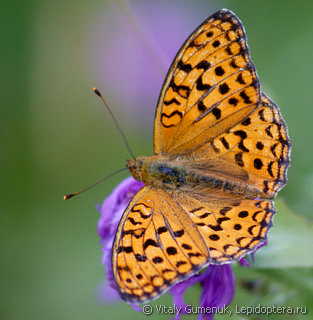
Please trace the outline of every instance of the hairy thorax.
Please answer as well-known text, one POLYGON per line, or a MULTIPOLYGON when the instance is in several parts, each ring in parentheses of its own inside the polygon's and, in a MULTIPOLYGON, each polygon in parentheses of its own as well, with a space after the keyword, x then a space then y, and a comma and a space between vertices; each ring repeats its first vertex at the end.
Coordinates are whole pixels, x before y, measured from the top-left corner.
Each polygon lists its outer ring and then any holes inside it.
POLYGON ((230 174, 226 175, 217 173, 214 169, 214 164, 210 165, 210 160, 207 160, 207 168, 199 170, 196 164, 191 161, 187 162, 179 159, 170 159, 163 156, 155 155, 157 156, 147 157, 141 156, 135 159, 131 159, 127 161, 126 166, 130 171, 135 179, 139 181, 143 181, 146 185, 150 185, 159 188, 170 190, 179 190, 183 192, 199 192, 203 193, 237 197, 252 198, 264 198, 264 193, 258 188, 248 183, 248 179, 234 177, 230 174))

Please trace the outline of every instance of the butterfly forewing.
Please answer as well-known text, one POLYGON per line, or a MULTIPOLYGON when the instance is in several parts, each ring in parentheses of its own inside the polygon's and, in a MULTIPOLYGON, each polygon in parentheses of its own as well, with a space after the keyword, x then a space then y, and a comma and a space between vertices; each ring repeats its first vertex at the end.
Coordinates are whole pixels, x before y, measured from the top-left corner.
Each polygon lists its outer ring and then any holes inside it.
POLYGON ((189 38, 179 51, 169 71, 161 92, 156 112, 154 132, 154 154, 179 154, 183 155, 197 148, 216 136, 226 131, 235 124, 239 123, 257 107, 260 101, 260 92, 258 79, 252 62, 249 56, 245 33, 242 25, 238 18, 231 12, 227 10, 220 10, 201 25, 189 38))
POLYGON ((274 198, 279 190, 287 183, 287 171, 290 161, 289 155, 291 146, 289 139, 286 125, 276 105, 263 93, 261 103, 259 108, 243 121, 233 127, 226 133, 224 133, 214 139, 210 145, 204 145, 201 149, 196 152, 195 158, 201 157, 208 158, 213 156, 226 162, 226 166, 231 167, 234 165, 246 172, 249 184, 258 187, 264 194, 264 198, 274 198))

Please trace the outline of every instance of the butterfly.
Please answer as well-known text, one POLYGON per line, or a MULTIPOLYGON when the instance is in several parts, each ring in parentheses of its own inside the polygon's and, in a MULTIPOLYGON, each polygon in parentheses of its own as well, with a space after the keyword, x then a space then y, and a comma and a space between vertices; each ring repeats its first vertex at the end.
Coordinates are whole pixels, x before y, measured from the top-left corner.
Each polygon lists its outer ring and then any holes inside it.
POLYGON ((123 300, 133 303, 142 303, 156 298, 175 284, 191 276, 210 264, 230 263, 236 261, 265 243, 275 211, 272 200, 287 181, 286 174, 289 163, 290 144, 286 126, 277 106, 261 90, 255 67, 250 57, 244 27, 236 15, 228 10, 224 9, 216 12, 202 23, 190 36, 179 50, 169 70, 162 88, 156 110, 154 128, 154 155, 150 157, 141 156, 127 161, 126 165, 136 180, 143 181, 145 185, 132 199, 119 222, 112 250, 112 268, 117 290, 123 300))

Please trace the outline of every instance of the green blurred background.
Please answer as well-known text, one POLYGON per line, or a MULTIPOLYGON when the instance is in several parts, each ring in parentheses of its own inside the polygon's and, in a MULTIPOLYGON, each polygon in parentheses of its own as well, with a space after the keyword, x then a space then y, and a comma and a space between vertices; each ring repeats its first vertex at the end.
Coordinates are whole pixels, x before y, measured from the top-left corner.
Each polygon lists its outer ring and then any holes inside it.
MULTIPOLYGON (((294 235, 294 240, 302 237, 301 227, 307 226, 307 242, 310 242, 313 199, 312 97, 313 1, 181 1, 134 0, 126 2, 98 0, 82 1, 8 1, 0 1, 1 131, 1 241, 1 276, 0 319, 108 319, 112 317, 116 319, 143 319, 144 315, 134 312, 128 304, 108 305, 100 303, 96 293, 105 276, 104 267, 100 265, 102 255, 96 228, 99 215, 95 208, 127 174, 123 173, 108 180, 101 185, 75 199, 65 202, 61 198, 66 193, 73 192, 122 167, 129 156, 115 127, 100 101, 91 90, 96 85, 108 101, 127 137, 135 155, 151 155, 154 110, 165 73, 178 48, 188 35, 207 17, 217 10, 224 7, 233 10, 242 20, 247 32, 252 58, 257 68, 263 89, 278 104, 287 123, 292 141, 292 164, 288 174, 289 183, 279 195, 279 213, 282 217, 286 210, 287 229, 281 229, 282 238, 274 228, 270 235, 277 239, 288 238, 294 219, 299 218, 299 229, 294 235)), ((272 249, 271 253, 277 262, 289 258, 288 263, 267 264, 260 258, 253 269, 235 267, 237 285, 234 303, 245 304, 259 302, 309 306, 313 302, 312 252, 310 243, 306 248, 299 244, 294 251, 300 258, 294 257, 288 247, 272 249), (305 263, 298 263, 302 255, 308 257, 305 263), (253 286, 246 279, 257 279, 253 286)), ((194 303, 200 290, 196 289, 188 294, 194 303)), ((165 296, 159 301, 170 304, 170 297, 165 296)), ((312 319, 313 308, 304 319, 312 319)))

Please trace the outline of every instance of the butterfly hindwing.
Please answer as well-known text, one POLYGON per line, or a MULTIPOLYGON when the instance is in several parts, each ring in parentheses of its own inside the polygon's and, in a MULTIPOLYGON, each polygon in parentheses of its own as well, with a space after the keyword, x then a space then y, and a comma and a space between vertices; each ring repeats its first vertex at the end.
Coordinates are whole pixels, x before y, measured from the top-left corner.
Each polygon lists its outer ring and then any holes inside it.
POLYGON ((156 297, 173 285, 201 269, 206 264, 210 262, 210 257, 206 244, 197 227, 179 204, 163 190, 147 186, 137 193, 125 211, 121 220, 116 234, 112 252, 112 268, 118 291, 124 300, 137 303, 150 300, 156 297))
POLYGON ((168 73, 161 92, 156 112, 154 132, 154 154, 185 154, 205 143, 210 139, 225 132, 231 127, 242 120, 257 107, 260 101, 260 91, 258 78, 253 64, 250 58, 244 29, 239 19, 230 10, 220 10, 204 22, 188 39, 179 51, 168 73))
POLYGON ((211 260, 213 264, 219 264, 227 262, 237 261, 248 253, 254 251, 266 242, 267 233, 272 225, 272 218, 275 212, 274 207, 272 202, 267 200, 253 199, 217 198, 208 200, 206 196, 196 194, 192 192, 183 194, 177 192, 174 196, 176 200, 190 217, 199 230, 202 237, 205 241, 211 256, 211 260))
POLYGON ((175 284, 195 273, 205 266, 211 263, 215 264, 236 261, 246 254, 253 251, 265 242, 268 229, 270 228, 274 209, 271 201, 259 200, 247 200, 227 198, 215 199, 208 199, 200 195, 175 192, 170 195, 165 191, 146 186, 137 193, 124 213, 117 231, 112 252, 112 267, 117 289, 124 300, 135 303, 146 302, 159 296, 175 284))

